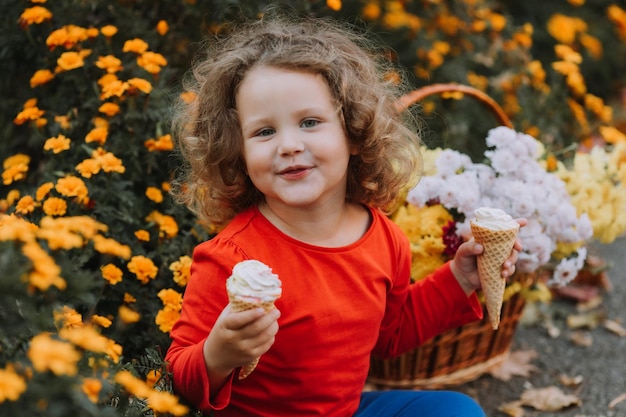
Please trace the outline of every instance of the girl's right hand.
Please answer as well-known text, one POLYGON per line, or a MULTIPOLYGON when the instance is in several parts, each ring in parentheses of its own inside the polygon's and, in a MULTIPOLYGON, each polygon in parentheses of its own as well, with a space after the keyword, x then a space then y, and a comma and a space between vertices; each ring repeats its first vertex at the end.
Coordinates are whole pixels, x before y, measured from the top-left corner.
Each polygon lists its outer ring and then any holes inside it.
POLYGON ((223 310, 206 340, 203 347, 204 358, 210 381, 210 386, 214 387, 216 383, 220 386, 235 368, 248 364, 268 351, 273 344, 278 330, 278 319, 281 313, 276 309, 266 313, 262 308, 249 310, 241 312, 233 312, 230 303, 223 310))

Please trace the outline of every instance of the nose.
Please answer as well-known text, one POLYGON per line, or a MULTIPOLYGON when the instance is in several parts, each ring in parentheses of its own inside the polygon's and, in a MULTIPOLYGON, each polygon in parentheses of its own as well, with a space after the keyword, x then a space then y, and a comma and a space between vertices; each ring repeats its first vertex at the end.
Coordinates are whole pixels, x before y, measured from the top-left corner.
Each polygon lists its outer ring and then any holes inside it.
POLYGON ((303 138, 301 137, 302 133, 297 129, 287 129, 289 130, 284 130, 280 133, 279 140, 278 152, 282 155, 288 155, 301 152, 305 149, 303 138))

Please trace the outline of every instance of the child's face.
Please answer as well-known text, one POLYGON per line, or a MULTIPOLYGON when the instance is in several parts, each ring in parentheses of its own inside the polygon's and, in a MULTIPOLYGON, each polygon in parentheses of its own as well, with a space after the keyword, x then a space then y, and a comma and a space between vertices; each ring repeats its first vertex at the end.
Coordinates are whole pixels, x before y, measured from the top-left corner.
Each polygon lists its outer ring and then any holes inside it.
POLYGON ((243 151, 248 175, 256 187, 265 195, 267 204, 274 209, 332 207, 336 204, 344 204, 346 191, 348 162, 352 151, 345 134, 328 86, 323 77, 315 74, 271 67, 255 67, 245 76, 239 88, 236 99, 244 143, 243 151))

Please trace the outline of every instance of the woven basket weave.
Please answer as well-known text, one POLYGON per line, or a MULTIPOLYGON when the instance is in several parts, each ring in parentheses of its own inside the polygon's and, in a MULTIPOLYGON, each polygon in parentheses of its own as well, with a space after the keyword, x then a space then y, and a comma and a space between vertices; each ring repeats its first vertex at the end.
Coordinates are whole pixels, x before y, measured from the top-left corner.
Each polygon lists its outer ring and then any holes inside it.
MULTIPOLYGON (((429 389, 437 389, 461 384, 475 379, 501 364, 509 354, 516 328, 524 309, 525 301, 519 292, 504 301, 498 330, 493 331, 485 308, 483 320, 467 324, 440 334, 429 340, 418 348, 392 359, 382 359, 372 355, 368 383, 378 388, 429 389)), ((500 125, 513 127, 511 121, 499 105, 490 97, 481 91, 469 86, 454 84, 433 84, 413 91, 400 99, 396 108, 401 111, 431 95, 460 92, 480 102, 496 117, 500 125)), ((515 273, 511 280, 527 285, 535 279, 534 274, 523 274, 515 273)))

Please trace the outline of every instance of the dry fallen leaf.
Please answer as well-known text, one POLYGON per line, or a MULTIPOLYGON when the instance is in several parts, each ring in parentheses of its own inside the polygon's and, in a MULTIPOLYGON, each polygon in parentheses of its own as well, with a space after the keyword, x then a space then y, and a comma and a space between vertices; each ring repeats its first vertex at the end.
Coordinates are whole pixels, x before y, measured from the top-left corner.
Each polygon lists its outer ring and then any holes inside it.
POLYGON ((605 328, 612 332, 621 337, 626 337, 626 329, 619 323, 613 320, 606 320, 603 324, 605 328))
POLYGON ((510 417, 523 417, 525 413, 522 405, 521 401, 515 401, 513 402, 505 403, 498 407, 498 411, 502 412, 510 417))
POLYGON ((606 320, 606 312, 602 310, 595 310, 592 311, 576 314, 569 315, 567 318, 567 324, 569 328, 573 329, 586 328, 591 329, 595 328, 606 320))
POLYGON ((539 355, 535 350, 528 350, 526 351, 519 351, 511 352, 501 365, 493 369, 489 373, 495 378, 504 381, 510 380, 512 376, 522 376, 526 377, 530 376, 530 372, 536 371, 539 369, 530 363, 534 359, 539 355))
POLYGON ((561 374, 560 376, 559 374, 559 382, 565 386, 570 387, 574 387, 578 386, 582 383, 584 379, 582 375, 578 375, 573 377, 565 374, 561 374))
POLYGON ((586 347, 590 347, 593 343, 593 339, 591 335, 587 332, 579 331, 577 331, 570 334, 569 339, 571 342, 578 346, 586 347))
POLYGON ((558 411, 571 406, 578 406, 581 404, 581 400, 574 395, 568 394, 565 393, 555 386, 549 386, 551 387, 529 389, 523 393, 520 399, 523 405, 529 406, 541 411, 547 411, 551 412, 558 411))
POLYGON ((613 409, 619 403, 625 400, 626 400, 626 393, 623 393, 611 401, 608 406, 609 409, 613 409))

